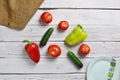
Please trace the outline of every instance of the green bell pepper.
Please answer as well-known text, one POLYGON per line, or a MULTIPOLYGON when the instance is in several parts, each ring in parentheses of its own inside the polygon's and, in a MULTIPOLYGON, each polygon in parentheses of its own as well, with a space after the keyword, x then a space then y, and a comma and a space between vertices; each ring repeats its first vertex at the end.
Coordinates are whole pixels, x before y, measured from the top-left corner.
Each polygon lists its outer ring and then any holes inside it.
POLYGON ((71 46, 73 46, 83 41, 87 38, 88 34, 83 28, 82 26, 78 24, 74 29, 65 39, 65 43, 71 46))

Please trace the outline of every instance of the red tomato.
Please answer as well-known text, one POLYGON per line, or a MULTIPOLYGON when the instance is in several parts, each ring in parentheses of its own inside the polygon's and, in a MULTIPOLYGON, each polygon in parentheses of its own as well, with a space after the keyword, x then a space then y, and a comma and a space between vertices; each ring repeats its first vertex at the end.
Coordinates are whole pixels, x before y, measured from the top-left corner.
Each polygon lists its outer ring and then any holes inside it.
POLYGON ((52 17, 51 13, 47 12, 43 12, 41 16, 41 20, 45 23, 50 23, 52 21, 52 17))
POLYGON ((60 56, 61 52, 61 48, 57 45, 52 45, 48 47, 48 54, 53 57, 55 58, 56 57, 60 56))
POLYGON ((80 53, 83 55, 87 55, 90 51, 90 47, 86 44, 82 44, 79 49, 80 53))
POLYGON ((68 21, 61 21, 58 25, 59 29, 65 31, 63 30, 68 30, 66 29, 70 26, 69 25, 68 21))

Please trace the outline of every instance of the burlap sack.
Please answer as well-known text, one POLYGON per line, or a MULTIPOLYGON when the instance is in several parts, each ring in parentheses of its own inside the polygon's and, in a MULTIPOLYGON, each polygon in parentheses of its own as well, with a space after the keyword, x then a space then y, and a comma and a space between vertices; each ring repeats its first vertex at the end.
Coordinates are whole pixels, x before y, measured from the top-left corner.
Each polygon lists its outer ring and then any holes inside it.
POLYGON ((11 28, 18 29, 23 29, 26 25, 30 19, 34 14, 36 12, 40 5, 43 1, 44 0, 0 0, 0 24, 3 25, 7 26, 11 28))

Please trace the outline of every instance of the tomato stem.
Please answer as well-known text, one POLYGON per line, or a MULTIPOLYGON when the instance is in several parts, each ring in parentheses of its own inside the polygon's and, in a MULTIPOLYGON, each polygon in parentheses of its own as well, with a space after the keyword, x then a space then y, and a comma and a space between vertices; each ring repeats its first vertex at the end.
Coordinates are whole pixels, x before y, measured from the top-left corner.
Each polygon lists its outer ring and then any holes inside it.
POLYGON ((31 44, 31 41, 27 40, 23 40, 23 43, 31 44))

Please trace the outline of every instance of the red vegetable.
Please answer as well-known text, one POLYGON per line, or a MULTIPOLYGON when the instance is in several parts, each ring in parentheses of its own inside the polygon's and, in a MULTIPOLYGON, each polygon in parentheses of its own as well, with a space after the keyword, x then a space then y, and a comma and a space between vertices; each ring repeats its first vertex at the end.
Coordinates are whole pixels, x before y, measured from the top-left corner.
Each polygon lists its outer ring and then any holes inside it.
POLYGON ((22 41, 25 43, 27 43, 27 46, 26 44, 25 49, 32 61, 35 61, 33 62, 38 63, 40 59, 40 54, 38 45, 35 43, 33 43, 27 40, 22 41))
POLYGON ((79 49, 79 50, 82 55, 86 55, 89 54, 90 50, 90 47, 86 44, 82 44, 79 49))
POLYGON ((45 23, 50 23, 52 21, 52 17, 51 13, 47 12, 43 12, 41 16, 41 20, 45 23))
POLYGON ((48 47, 48 54, 53 57, 55 58, 56 57, 60 56, 61 52, 61 48, 57 45, 52 45, 48 47))
POLYGON ((65 31, 63 30, 68 30, 66 29, 70 26, 69 25, 68 21, 62 20, 64 21, 61 21, 58 25, 59 29, 65 31))

